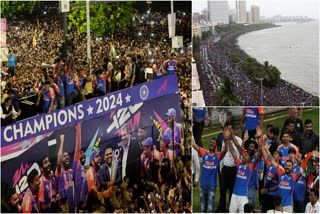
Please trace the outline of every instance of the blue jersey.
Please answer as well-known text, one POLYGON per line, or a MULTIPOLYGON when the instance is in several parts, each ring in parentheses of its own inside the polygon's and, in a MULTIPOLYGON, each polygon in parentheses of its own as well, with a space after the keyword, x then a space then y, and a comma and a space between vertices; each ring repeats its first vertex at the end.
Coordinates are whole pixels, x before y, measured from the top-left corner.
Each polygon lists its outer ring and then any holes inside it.
POLYGON ((58 86, 60 91, 60 95, 63 97, 65 97, 65 90, 62 78, 58 76, 56 77, 55 78, 55 82, 58 86))
POLYGON ((278 146, 277 150, 278 150, 282 152, 281 165, 284 166, 286 161, 288 160, 289 156, 289 154, 288 153, 291 148, 295 149, 297 154, 299 153, 299 151, 298 147, 297 147, 293 144, 291 143, 286 147, 282 144, 278 146))
POLYGON ((174 74, 175 72, 175 70, 176 62, 172 60, 169 60, 166 65, 166 69, 168 73, 168 75, 174 74))
MULTIPOLYGON (((258 174, 259 168, 258 164, 257 166, 255 166, 252 172, 252 174, 250 178, 249 184, 249 188, 254 187, 257 189, 258 189, 259 173, 258 174)), ((258 157, 256 157, 257 153, 252 159, 251 162, 253 164, 256 158, 258 157)))
POLYGON ((73 176, 75 183, 74 181, 75 193, 75 205, 79 205, 78 204, 81 200, 81 193, 84 179, 86 176, 85 166, 84 168, 83 164, 82 166, 79 160, 74 160, 73 163, 73 176))
MULTIPOLYGON (((182 131, 181 124, 176 122, 174 122, 174 133, 172 133, 172 131, 171 127, 168 127, 165 131, 164 133, 168 135, 170 138, 170 142, 172 142, 172 134, 174 134, 175 143, 180 144, 181 144, 182 135, 182 131)), ((174 154, 175 156, 181 153, 181 149, 179 148, 175 148, 174 154)), ((170 149, 174 150, 173 149, 172 146, 170 149)))
POLYGON ((67 73, 63 76, 63 81, 67 82, 66 83, 66 94, 68 95, 74 92, 75 90, 74 76, 71 75, 67 73))
POLYGON ((62 168, 61 170, 61 174, 59 176, 59 189, 60 197, 63 198, 67 198, 69 209, 70 212, 74 210, 75 206, 74 205, 74 188, 73 173, 71 169, 67 170, 67 171, 62 168))
POLYGON ((299 165, 295 163, 292 169, 292 174, 297 174, 299 171, 300 173, 300 169, 299 165))
POLYGON ((84 87, 84 82, 85 78, 83 76, 79 76, 81 77, 78 77, 79 87, 81 91, 84 87))
MULTIPOLYGON (((203 120, 205 119, 206 113, 206 109, 203 107, 193 107, 193 115, 196 115, 198 119, 203 120)), ((195 119, 193 116, 193 120, 195 121, 195 119)))
MULTIPOLYGON (((55 177, 50 177, 48 180, 43 174, 40 179, 41 181, 40 189, 38 193, 39 203, 39 205, 43 204, 45 205, 49 205, 52 199, 55 198, 56 198, 56 184, 55 177)), ((52 212, 53 210, 52 211, 49 207, 48 209, 41 209, 41 212, 52 212)))
POLYGON ((243 108, 243 112, 245 115, 245 130, 255 130, 260 123, 259 119, 259 115, 261 115, 265 112, 263 112, 263 107, 245 107, 243 108))
MULTIPOLYGON (((278 191, 279 193, 282 197, 282 206, 293 206, 293 193, 295 182, 297 178, 297 174, 292 174, 288 176, 284 173, 283 172, 280 176, 278 173, 279 177, 279 186, 278 191)), ((281 168, 283 169, 282 166, 281 168)))
POLYGON ((51 101, 53 102, 55 97, 54 94, 54 92, 52 88, 50 87, 49 86, 48 90, 44 87, 41 92, 41 93, 43 96, 43 109, 44 113, 47 113, 49 110, 51 101))
POLYGON ((105 95, 106 93, 106 81, 104 79, 100 78, 95 80, 94 81, 94 86, 95 90, 97 90, 103 92, 105 95))
POLYGON ((250 163, 250 164, 244 166, 242 162, 238 157, 236 160, 237 169, 237 173, 236 176, 235 183, 233 191, 233 194, 240 196, 248 196, 248 191, 250 178, 252 174, 253 168, 254 170, 254 165, 250 163))
MULTIPOLYGON (((275 188, 273 187, 278 186, 279 179, 278 172, 282 169, 279 166, 275 167, 271 164, 270 159, 266 160, 266 175, 265 188, 269 189, 271 188, 275 188)), ((266 193, 269 195, 276 195, 278 194, 277 190, 266 193)))
POLYGON ((300 201, 304 201, 305 196, 306 184, 307 181, 306 180, 303 176, 300 176, 298 180, 297 179, 297 183, 296 181, 294 187, 294 192, 293 199, 296 200, 300 201))
POLYGON ((202 171, 200 185, 202 186, 207 185, 216 187, 217 183, 217 175, 218 169, 220 162, 220 152, 211 154, 203 148, 200 148, 200 149, 199 153, 202 158, 202 171))

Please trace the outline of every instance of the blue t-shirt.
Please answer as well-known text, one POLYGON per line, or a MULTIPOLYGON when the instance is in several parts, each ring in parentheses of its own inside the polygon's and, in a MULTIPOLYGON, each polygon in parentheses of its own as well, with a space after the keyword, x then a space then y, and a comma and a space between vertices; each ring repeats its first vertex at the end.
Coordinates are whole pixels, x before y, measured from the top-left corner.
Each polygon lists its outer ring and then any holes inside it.
POLYGON ((303 201, 304 201, 305 196, 306 184, 306 179, 302 176, 301 175, 297 182, 295 182, 294 189, 294 194, 293 196, 294 200, 303 201))
POLYGON ((263 108, 261 107, 245 107, 243 108, 243 112, 245 115, 245 130, 255 130, 259 124, 260 123, 259 119, 259 115, 263 114, 263 108))
POLYGON ((279 186, 278 191, 279 193, 282 197, 282 206, 292 206, 293 204, 293 192, 295 183, 295 179, 294 178, 295 174, 293 175, 287 176, 284 172, 283 174, 279 176, 279 186))
POLYGON ((176 64, 175 61, 170 61, 172 60, 168 61, 167 65, 167 69, 168 75, 174 74, 175 72, 175 68, 176 64))
POLYGON ((299 171, 300 173, 300 169, 299 165, 295 163, 292 169, 292 174, 297 174, 299 171))
MULTIPOLYGON (((197 118, 201 119, 199 120, 204 120, 206 115, 206 109, 203 107, 193 107, 193 114, 197 116, 197 118)), ((195 119, 193 116, 193 120, 195 121, 195 119)))
POLYGON ((63 81, 60 77, 55 77, 55 82, 58 86, 60 90, 60 95, 63 97, 65 97, 65 90, 64 86, 63 81))
POLYGON ((61 169, 61 174, 59 177, 59 191, 61 199, 66 197, 68 202, 69 208, 70 211, 74 210, 74 186, 73 173, 71 169, 70 169, 66 171, 63 169, 61 169))
MULTIPOLYGON (((269 189, 274 187, 277 186, 279 181, 277 171, 279 170, 279 166, 275 167, 270 163, 270 160, 266 160, 266 175, 265 188, 269 189)), ((269 195, 276 195, 278 194, 277 190, 266 193, 269 195)))
POLYGON ((8 54, 7 53, 8 63, 8 67, 15 67, 16 63, 16 57, 17 59, 16 54, 13 54, 12 56, 8 54))
POLYGON ((64 81, 66 81, 66 91, 67 95, 68 95, 74 92, 75 90, 74 77, 70 75, 64 75, 63 78, 64 81))
POLYGON ((77 206, 78 204, 81 200, 81 194, 84 178, 85 180, 86 174, 85 167, 82 165, 81 164, 79 160, 74 160, 73 163, 73 174, 75 190, 75 205, 77 206))
POLYGON ((254 168, 254 165, 250 163, 250 164, 244 166, 242 162, 239 158, 236 159, 237 171, 236 178, 234 187, 233 192, 233 194, 240 196, 248 196, 249 183, 252 172, 254 168))
POLYGON ((106 81, 103 79, 102 78, 94 80, 95 90, 102 91, 105 95, 106 93, 106 81))
MULTIPOLYGON (((259 165, 255 166, 252 172, 252 174, 250 178, 249 184, 249 188, 254 187, 257 189, 258 187, 259 175, 258 170, 259 172, 259 165)), ((252 158, 251 163, 253 164, 256 158, 257 158, 257 154, 252 158)))
POLYGON ((202 173, 200 183, 201 186, 207 185, 216 187, 217 183, 217 175, 218 169, 220 162, 219 157, 220 159, 220 152, 210 155, 208 151, 207 152, 204 148, 200 148, 200 152, 199 150, 200 155, 202 158, 202 173))
POLYGON ((281 164, 284 168, 286 161, 287 161, 289 157, 289 153, 288 153, 291 148, 295 149, 298 154, 299 152, 299 151, 297 147, 293 144, 290 143, 286 149, 283 145, 284 144, 279 145, 277 150, 281 151, 282 153, 281 164))

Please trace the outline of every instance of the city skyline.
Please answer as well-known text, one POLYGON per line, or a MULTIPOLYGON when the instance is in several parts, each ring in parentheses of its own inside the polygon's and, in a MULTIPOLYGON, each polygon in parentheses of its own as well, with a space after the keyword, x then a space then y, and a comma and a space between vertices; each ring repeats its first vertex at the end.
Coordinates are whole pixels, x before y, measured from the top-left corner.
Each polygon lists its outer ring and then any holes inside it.
MULTIPOLYGON (((246 11, 250 11, 252 5, 256 5, 260 7, 260 16, 262 16, 270 18, 277 15, 288 16, 307 16, 314 19, 319 19, 319 13, 318 9, 320 4, 317 0, 307 0, 303 1, 299 0, 246 0, 246 11)), ((207 9, 207 0, 197 0, 192 2, 192 12, 201 12, 202 10, 207 9)), ((236 5, 235 0, 228 0, 229 9, 234 10, 236 9, 236 5)))

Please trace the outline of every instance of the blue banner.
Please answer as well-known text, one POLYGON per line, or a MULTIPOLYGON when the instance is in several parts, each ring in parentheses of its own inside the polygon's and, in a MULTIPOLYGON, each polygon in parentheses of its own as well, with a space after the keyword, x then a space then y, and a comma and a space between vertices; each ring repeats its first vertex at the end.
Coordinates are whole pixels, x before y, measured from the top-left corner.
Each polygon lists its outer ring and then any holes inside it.
MULTIPOLYGON (((27 175, 34 169, 40 171, 38 163, 41 157, 48 155, 54 172, 57 161, 57 155, 61 142, 61 136, 64 136, 64 144, 63 151, 70 155, 70 159, 74 159, 77 137, 76 124, 81 123, 81 136, 80 134, 81 148, 86 149, 86 165, 89 165, 89 159, 93 151, 98 150, 103 151, 100 155, 103 157, 103 153, 107 145, 111 144, 116 158, 120 158, 120 150, 119 144, 122 140, 121 135, 121 128, 125 125, 129 127, 130 141, 134 144, 142 143, 142 138, 138 135, 138 130, 142 128, 145 131, 144 138, 151 137, 156 148, 160 151, 160 136, 161 134, 170 132, 172 124, 168 121, 168 117, 174 112, 175 116, 175 123, 174 127, 180 127, 172 133, 176 137, 180 138, 181 126, 180 105, 176 77, 172 76, 161 79, 135 87, 131 89, 120 91, 100 98, 94 99, 65 108, 52 113, 57 115, 62 111, 67 112, 67 116, 70 114, 69 109, 77 109, 77 114, 84 115, 79 120, 79 115, 74 116, 70 115, 73 119, 63 124, 56 123, 52 120, 49 124, 49 128, 35 134, 36 136, 30 134, 21 139, 16 142, 6 142, 2 144, 1 153, 1 180, 11 187, 15 188, 21 198, 27 187, 27 175), (131 97, 131 105, 127 105, 125 101, 116 108, 107 110, 99 113, 99 103, 112 96, 126 96, 128 93, 131 97), (140 97, 140 90, 146 90, 147 86, 148 96, 140 97), (92 110, 86 111, 91 106, 92 110), (82 113, 78 110, 82 108, 82 113)), ((33 124, 38 120, 42 118, 47 119, 46 114, 20 122, 23 124, 33 124)), ((135 155, 138 157, 138 164, 143 150, 138 150, 135 155)), ((139 165, 134 177, 140 179, 139 165)), ((18 124, 13 124, 3 128, 12 127, 18 124)))
POLYGON ((179 92, 176 75, 169 75, 169 76, 133 87, 122 90, 83 102, 57 110, 49 114, 44 114, 11 124, 1 128, 1 148, 5 147, 26 139, 32 139, 37 141, 36 137, 52 131, 58 130, 75 124, 81 122, 104 116, 109 113, 118 109, 124 108, 152 100, 156 98, 170 94, 178 94, 179 92))

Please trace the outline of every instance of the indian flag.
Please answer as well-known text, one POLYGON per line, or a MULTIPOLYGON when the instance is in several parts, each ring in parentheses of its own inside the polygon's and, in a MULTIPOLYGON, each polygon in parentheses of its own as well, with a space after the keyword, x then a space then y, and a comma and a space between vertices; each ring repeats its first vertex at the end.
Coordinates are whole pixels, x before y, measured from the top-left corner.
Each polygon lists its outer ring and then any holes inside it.
POLYGON ((112 53, 114 58, 115 58, 119 55, 118 54, 114 47, 112 43, 111 42, 110 49, 111 53, 112 53))

